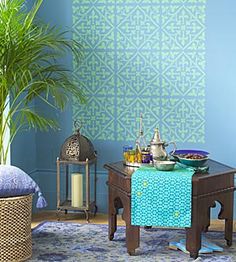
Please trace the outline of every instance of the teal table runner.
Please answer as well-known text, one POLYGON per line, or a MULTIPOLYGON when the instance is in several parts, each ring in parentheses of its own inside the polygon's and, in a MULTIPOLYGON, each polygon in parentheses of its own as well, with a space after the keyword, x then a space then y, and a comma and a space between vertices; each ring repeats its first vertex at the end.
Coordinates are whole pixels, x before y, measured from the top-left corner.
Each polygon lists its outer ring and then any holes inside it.
POLYGON ((153 167, 141 167, 132 174, 131 181, 131 225, 150 226, 177 227, 191 227, 191 209, 192 187, 192 176, 194 173, 193 169, 184 168, 178 166, 177 165, 173 171, 159 171, 153 167))

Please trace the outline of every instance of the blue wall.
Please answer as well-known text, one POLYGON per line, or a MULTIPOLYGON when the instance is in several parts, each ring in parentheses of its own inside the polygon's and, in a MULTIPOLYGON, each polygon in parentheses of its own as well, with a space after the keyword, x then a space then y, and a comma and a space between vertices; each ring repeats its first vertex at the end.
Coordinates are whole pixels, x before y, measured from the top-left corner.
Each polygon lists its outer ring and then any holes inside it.
MULTIPOLYGON (((235 70, 236 72, 236 35, 234 31, 236 24, 236 2, 233 0, 208 0, 206 7, 206 83, 205 91, 206 93, 205 100, 205 142, 201 143, 179 142, 178 148, 199 148, 207 150, 211 153, 211 158, 225 163, 231 166, 236 166, 234 133, 236 135, 236 125, 234 120, 234 116, 236 111, 236 105, 235 101, 236 93, 235 70)), ((27 141, 28 134, 22 135, 15 141, 13 153, 13 162, 18 165, 27 170, 33 170, 50 204, 48 209, 55 209, 56 197, 56 184, 55 161, 56 157, 59 153, 60 146, 65 138, 71 134, 72 126, 72 110, 69 105, 65 113, 52 112, 45 109, 47 113, 56 115, 61 126, 61 130, 58 132, 41 133, 31 134, 31 144, 35 138, 35 155, 32 151, 33 162, 29 164, 26 159, 22 156, 25 151, 20 145, 27 141)), ((105 141, 98 140, 94 141, 90 136, 99 155, 98 182, 98 204, 99 212, 106 212, 107 208, 107 188, 105 184, 107 177, 107 173, 102 167, 104 163, 115 161, 121 158, 122 152, 122 143, 113 141, 105 141)), ((43 7, 40 11, 40 17, 49 23, 71 28, 72 24, 72 1, 68 0, 51 0, 45 2, 43 7)), ((64 61, 71 66, 71 58, 69 55, 64 61)), ((28 152, 31 156, 31 150, 34 151, 34 146, 28 152)), ((41 106, 37 100, 35 106, 41 106)), ((215 218, 216 211, 212 212, 215 218)))
POLYGON ((222 1, 209 0, 207 3, 206 24, 206 75, 207 79, 206 94, 206 148, 210 151, 213 158, 233 166, 236 166, 235 149, 236 143, 234 138, 236 133, 236 124, 234 120, 236 109, 235 96, 236 98, 236 82, 234 81, 236 70, 236 36, 235 32, 236 18, 236 2, 232 0, 222 1))

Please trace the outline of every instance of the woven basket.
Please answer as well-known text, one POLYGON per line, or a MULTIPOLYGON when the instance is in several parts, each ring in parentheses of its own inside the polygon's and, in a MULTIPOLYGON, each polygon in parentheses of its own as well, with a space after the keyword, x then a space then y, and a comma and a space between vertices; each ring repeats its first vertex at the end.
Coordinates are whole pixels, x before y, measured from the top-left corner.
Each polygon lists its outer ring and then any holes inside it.
POLYGON ((22 261, 26 260, 30 258, 32 254, 31 224, 32 204, 32 194, 18 197, 0 198, 0 261, 22 261))

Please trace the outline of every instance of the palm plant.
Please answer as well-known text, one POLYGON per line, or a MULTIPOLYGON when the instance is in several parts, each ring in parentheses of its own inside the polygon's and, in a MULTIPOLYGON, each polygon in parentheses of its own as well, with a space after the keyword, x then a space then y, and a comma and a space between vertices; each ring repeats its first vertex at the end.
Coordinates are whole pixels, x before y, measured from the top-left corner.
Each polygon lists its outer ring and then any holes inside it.
POLYGON ((81 103, 85 102, 85 98, 81 89, 78 88, 78 81, 73 80, 69 70, 58 62, 68 51, 73 53, 75 59, 80 60, 82 52, 81 45, 67 37, 67 31, 62 32, 55 28, 45 24, 35 22, 37 12, 44 0, 36 0, 32 9, 28 11, 24 5, 24 0, 1 0, 0 3, 0 101, 0 163, 5 163, 8 151, 11 143, 16 135, 21 129, 28 128, 37 128, 41 130, 46 130, 49 128, 56 128, 58 123, 53 119, 49 119, 41 114, 32 106, 32 102, 35 98, 40 99, 46 104, 59 109, 63 110, 71 95, 75 96, 81 103), (7 142, 4 148, 4 139, 6 139, 6 132, 9 127, 10 131, 10 136, 7 142), (7 112, 5 108, 10 108, 7 112))

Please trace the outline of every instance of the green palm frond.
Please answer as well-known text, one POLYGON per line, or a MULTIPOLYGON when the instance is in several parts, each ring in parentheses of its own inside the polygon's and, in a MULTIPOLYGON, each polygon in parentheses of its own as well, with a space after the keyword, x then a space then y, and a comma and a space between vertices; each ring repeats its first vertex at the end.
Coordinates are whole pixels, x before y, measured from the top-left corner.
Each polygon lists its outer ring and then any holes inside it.
POLYGON ((31 107, 33 99, 38 98, 47 105, 63 110, 71 95, 75 96, 80 103, 85 103, 86 100, 81 88, 78 84, 80 81, 73 76, 68 68, 59 62, 71 51, 79 64, 82 57, 82 46, 77 42, 68 38, 68 32, 57 29, 41 22, 36 21, 36 14, 44 0, 36 0, 32 9, 28 11, 24 5, 25 0, 1 0, 0 4, 0 103, 0 162, 6 158, 6 151, 3 147, 3 142, 7 127, 11 128, 11 135, 9 142, 10 144, 21 127, 36 128, 43 130, 50 128, 56 128, 58 124, 52 119, 48 119, 39 113, 34 111, 31 107), (5 109, 9 104, 8 97, 10 97, 10 109, 7 115, 3 115, 5 109))
POLYGON ((29 108, 23 108, 25 109, 20 109, 18 113, 19 113, 17 118, 14 120, 17 124, 17 126, 24 128, 25 125, 30 128, 34 129, 38 129, 42 131, 46 131, 50 128, 58 128, 58 126, 55 120, 46 118, 34 111, 29 108))

